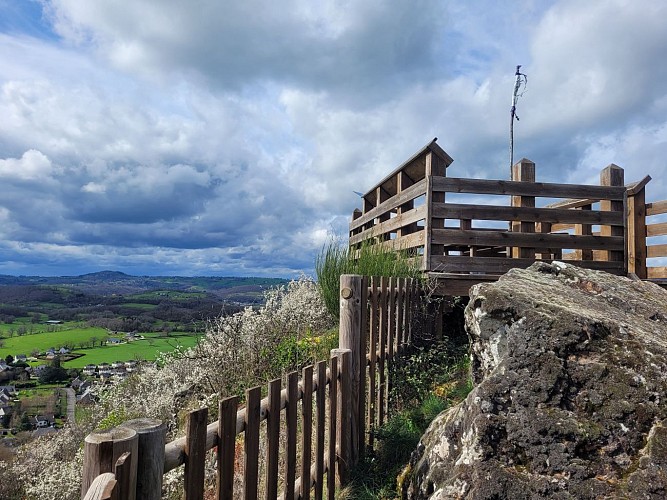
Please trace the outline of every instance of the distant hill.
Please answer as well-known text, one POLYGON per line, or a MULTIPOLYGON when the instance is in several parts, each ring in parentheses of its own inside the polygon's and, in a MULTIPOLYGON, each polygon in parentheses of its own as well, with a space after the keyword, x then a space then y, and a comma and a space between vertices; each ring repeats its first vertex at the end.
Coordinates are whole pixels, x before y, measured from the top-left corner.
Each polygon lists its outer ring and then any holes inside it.
POLYGON ((276 278, 240 277, 190 277, 168 276, 133 276, 120 272, 109 270, 76 276, 45 277, 37 276, 20 276, 0 275, 0 286, 47 286, 66 287, 87 294, 104 295, 125 295, 162 290, 188 292, 201 292, 213 294, 222 298, 234 300, 234 295, 252 295, 260 293, 269 288, 286 284, 288 280, 276 278))

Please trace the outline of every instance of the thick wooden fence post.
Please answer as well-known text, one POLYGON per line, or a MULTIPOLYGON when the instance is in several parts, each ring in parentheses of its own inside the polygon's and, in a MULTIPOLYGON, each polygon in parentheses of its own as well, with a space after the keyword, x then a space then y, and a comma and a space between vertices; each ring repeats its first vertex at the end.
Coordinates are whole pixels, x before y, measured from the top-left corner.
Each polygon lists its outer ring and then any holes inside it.
MULTIPOLYGON (((519 162, 512 166, 512 181, 528 182, 535 183, 535 163, 524 158, 519 162)), ((532 221, 512 221, 512 232, 531 233, 535 233, 535 223, 532 221)), ((535 196, 512 196, 512 206, 517 207, 535 207, 535 196)), ((535 259, 535 249, 531 248, 512 248, 512 258, 526 258, 535 259)))
MULTIPOLYGON (((340 304, 339 349, 349 349, 352 353, 350 367, 350 411, 349 430, 351 442, 350 457, 350 465, 356 464, 358 460, 359 442, 359 433, 364 431, 359 428, 360 414, 360 398, 365 398, 365 390, 360 390, 361 384, 362 362, 361 343, 362 327, 362 308, 367 306, 362 301, 362 290, 363 280, 361 275, 341 275, 340 280, 340 304)), ((365 362, 363 366, 365 383, 365 362)), ((365 361, 365 351, 363 357, 365 361)))
MULTIPOLYGON (((624 170, 615 164, 611 164, 600 172, 600 184, 604 186, 624 186, 624 170)), ((624 211, 624 201, 618 201, 602 200, 600 203, 600 209, 604 211, 624 211)), ((601 226, 601 236, 625 236, 625 228, 622 226, 601 226)), ((627 261, 623 251, 607 251, 607 261, 627 261)))
POLYGON ((646 239, 647 235, 646 224, 646 214, 645 189, 643 186, 639 191, 628 197, 628 272, 636 274, 638 278, 645 279, 648 277, 646 260, 647 258, 647 250, 646 239))
POLYGON ((138 418, 123 423, 121 427, 133 429, 138 435, 138 455, 132 459, 137 463, 136 488, 136 498, 143 500, 160 500, 162 495, 162 484, 164 469, 164 464, 166 425, 158 419, 138 418))
MULTIPOLYGON (((81 498, 85 497, 89 488, 97 476, 101 474, 114 472, 114 468, 117 461, 125 452, 130 452, 130 477, 132 482, 136 481, 137 470, 138 438, 136 431, 129 428, 117 427, 107 431, 98 430, 86 436, 84 444, 84 462, 82 480, 81 498)), ((134 491, 129 491, 128 500, 135 500, 134 491)))

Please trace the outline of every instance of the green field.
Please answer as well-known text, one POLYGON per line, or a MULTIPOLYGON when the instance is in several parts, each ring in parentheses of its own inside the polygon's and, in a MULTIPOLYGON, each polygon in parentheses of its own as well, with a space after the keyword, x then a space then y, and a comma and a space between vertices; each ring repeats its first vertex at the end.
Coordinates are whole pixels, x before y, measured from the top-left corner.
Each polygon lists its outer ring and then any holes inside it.
POLYGON ((137 340, 130 343, 85 349, 76 350, 75 353, 84 355, 76 359, 62 363, 64 368, 82 368, 88 364, 99 364, 103 362, 111 363, 115 361, 126 361, 138 359, 151 361, 155 359, 159 352, 170 352, 178 345, 186 347, 190 347, 196 344, 198 337, 190 335, 183 335, 177 336, 173 335, 169 337, 150 337, 143 340, 137 340))
MULTIPOLYGON (((21 336, 16 336, 4 339, 4 345, 0 350, 0 357, 4 358, 9 354, 14 356, 18 354, 25 354, 29 356, 34 349, 44 352, 52 347, 57 348, 66 344, 72 345, 76 348, 83 342, 87 342, 93 337, 100 339, 108 336, 108 332, 104 328, 94 327, 86 327, 84 328, 74 328, 53 332, 46 332, 35 334, 28 334, 21 336)), ((44 328, 46 325, 37 325, 44 328)))

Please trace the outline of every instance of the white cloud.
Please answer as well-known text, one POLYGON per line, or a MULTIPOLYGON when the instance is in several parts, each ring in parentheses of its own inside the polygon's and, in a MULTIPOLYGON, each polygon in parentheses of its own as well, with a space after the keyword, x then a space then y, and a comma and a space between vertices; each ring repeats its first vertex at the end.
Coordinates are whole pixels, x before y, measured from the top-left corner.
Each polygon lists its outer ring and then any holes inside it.
POLYGON ((55 170, 49 158, 39 151, 31 149, 25 152, 20 159, 12 158, 4 159, 0 159, 0 178, 8 179, 31 180, 35 180, 39 179, 48 181, 55 170))

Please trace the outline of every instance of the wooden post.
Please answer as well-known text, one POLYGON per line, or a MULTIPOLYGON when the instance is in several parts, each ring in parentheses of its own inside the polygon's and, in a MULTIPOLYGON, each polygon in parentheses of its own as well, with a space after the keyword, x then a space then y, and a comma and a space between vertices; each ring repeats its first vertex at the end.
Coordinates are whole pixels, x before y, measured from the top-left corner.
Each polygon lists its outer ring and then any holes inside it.
MULTIPOLYGON (((84 462, 82 480, 81 498, 84 498, 89 488, 97 476, 103 473, 114 473, 114 466, 122 454, 129 451, 134 458, 138 455, 138 434, 131 428, 117 427, 106 431, 97 430, 85 437, 84 446, 84 462)), ((130 476, 136 478, 136 460, 131 460, 130 476)), ((130 492, 129 500, 135 500, 134 492, 130 492)))
POLYGON ((424 259, 423 270, 428 271, 436 271, 432 268, 431 261, 431 257, 435 255, 441 256, 445 253, 445 249, 444 245, 436 245, 432 244, 432 232, 433 228, 440 229, 445 227, 445 219, 432 217, 434 203, 445 203, 445 193, 433 191, 432 177, 437 176, 444 177, 446 173, 447 164, 431 151, 425 156, 425 176, 427 181, 426 198, 425 202, 426 206, 427 214, 425 222, 425 230, 426 234, 424 250, 424 259))
POLYGON ((131 460, 136 461, 137 469, 135 490, 137 499, 146 500, 161 500, 161 495, 164 464, 166 425, 158 419, 140 418, 125 422, 120 426, 132 429, 138 434, 138 454, 131 460))
POLYGON ((281 379, 277 378, 269 382, 268 391, 269 406, 267 415, 266 454, 266 481, 265 496, 266 500, 272 500, 278 497, 278 478, 280 439, 281 403, 281 379))
MULTIPOLYGON (((535 183, 535 163, 524 158, 517 163, 512 168, 512 181, 535 183)), ((513 221, 511 226, 513 232, 530 233, 535 233, 535 223, 532 221, 513 221)), ((512 206, 517 207, 535 207, 535 196, 512 196, 512 206)), ((526 258, 535 259, 535 248, 521 248, 513 247, 512 252, 512 258, 526 258)))
POLYGON ((184 487, 185 491, 185 500, 202 500, 204 491, 206 447, 207 422, 208 412, 208 408, 203 408, 189 412, 186 422, 185 467, 184 487))
POLYGON ((114 469, 114 473, 117 484, 116 488, 117 492, 112 498, 119 499, 129 498, 134 487, 136 488, 136 476, 133 478, 131 474, 132 461, 137 459, 132 457, 130 452, 125 452, 120 456, 115 465, 114 469))
MULTIPOLYGON (((352 445, 350 453, 351 465, 357 464, 358 452, 359 432, 358 423, 360 419, 359 411, 360 407, 360 398, 365 397, 364 391, 360 391, 360 378, 362 367, 360 361, 361 335, 362 307, 366 307, 366 304, 362 304, 362 276, 356 275, 341 275, 340 280, 340 306, 339 349, 348 349, 352 352, 350 390, 351 403, 350 408, 350 433, 352 445)), ((363 367, 365 372, 365 362, 363 367)))
MULTIPOLYGON (((601 171, 600 178, 600 184, 604 186, 624 186, 624 170, 615 164, 611 164, 601 171)), ((603 200, 599 203, 602 211, 624 211, 624 205, 623 201, 617 201, 603 200)), ((625 230, 623 226, 601 226, 601 236, 624 236, 625 230)), ((607 251, 607 261, 624 261, 624 251, 607 251)))
POLYGON ((336 439, 336 447, 338 451, 338 475, 340 484, 343 485, 347 483, 349 470, 351 461, 350 452, 352 445, 349 431, 350 427, 350 376, 351 372, 350 367, 351 349, 331 349, 331 356, 339 359, 339 365, 340 381, 338 395, 338 423, 336 439))
MULTIPOLYGON (((236 433, 236 421, 238 405, 238 396, 233 396, 223 399, 219 404, 219 409, 218 432, 219 440, 217 454, 218 465, 217 492, 217 496, 218 500, 233 500, 233 488, 234 476, 236 433)), ((293 500, 292 496, 289 500, 293 500)))
POLYGON ((646 214, 645 189, 643 186, 640 191, 628 197, 628 272, 636 274, 640 279, 647 279, 647 266, 646 262, 647 256, 646 233, 646 214))
MULTIPOLYGON (((593 234, 591 224, 575 224, 575 235, 590 236, 593 234)), ((593 260, 593 251, 590 249, 583 249, 575 251, 580 260, 584 261, 593 260)), ((580 207, 579 210, 585 210, 589 211, 592 210, 592 205, 588 204, 580 207)))

